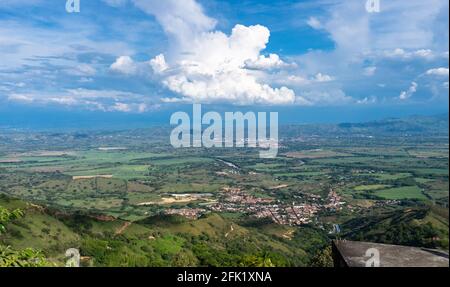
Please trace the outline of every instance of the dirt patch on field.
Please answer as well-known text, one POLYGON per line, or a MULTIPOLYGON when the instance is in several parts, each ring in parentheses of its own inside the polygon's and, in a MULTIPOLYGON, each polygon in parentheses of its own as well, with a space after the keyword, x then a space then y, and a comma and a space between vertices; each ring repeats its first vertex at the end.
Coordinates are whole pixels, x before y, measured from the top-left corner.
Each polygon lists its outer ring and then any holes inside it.
POLYGON ((137 204, 138 206, 155 205, 167 205, 175 203, 187 203, 198 200, 198 198, 161 198, 161 200, 156 202, 156 201, 149 202, 145 202, 137 204))
POLYGON ((27 204, 30 209, 35 210, 39 212, 44 213, 47 209, 45 207, 31 203, 29 203, 27 204))
POLYGON ((230 231, 225 234, 225 238, 227 238, 234 230, 234 228, 232 224, 230 227, 230 231))
POLYGON ((281 185, 275 186, 273 187, 271 187, 268 189, 275 190, 289 187, 289 185, 285 184, 281 185))
POLYGON ((161 200, 157 201, 144 202, 136 204, 139 206, 156 205, 168 205, 176 203, 186 203, 203 200, 204 201, 210 201, 212 200, 208 197, 212 196, 209 194, 182 194, 184 195, 179 194, 181 195, 173 195, 170 197, 162 197, 161 200))
POLYGON ((292 240, 294 236, 295 230, 290 230, 282 234, 282 237, 289 240, 292 240))
POLYGON ((0 159, 0 163, 19 163, 23 161, 17 158, 8 158, 6 159, 0 159))
POLYGON ((113 175, 94 175, 92 176, 73 176, 72 179, 75 180, 89 179, 102 178, 108 179, 113 178, 113 175))
POLYGON ((42 151, 34 153, 34 156, 49 157, 69 156, 75 156, 76 154, 76 152, 72 151, 42 151))
POLYGON ((123 234, 123 232, 133 223, 129 222, 125 222, 120 228, 116 230, 115 235, 119 235, 123 234))
POLYGON ((285 156, 292 158, 303 159, 316 159, 332 157, 348 157, 353 155, 345 153, 331 151, 329 150, 323 150, 319 149, 317 150, 309 150, 301 152, 291 152, 285 153, 285 156))
POLYGON ((111 222, 116 220, 116 218, 112 216, 104 215, 90 215, 89 217, 93 218, 99 221, 106 222, 111 222))

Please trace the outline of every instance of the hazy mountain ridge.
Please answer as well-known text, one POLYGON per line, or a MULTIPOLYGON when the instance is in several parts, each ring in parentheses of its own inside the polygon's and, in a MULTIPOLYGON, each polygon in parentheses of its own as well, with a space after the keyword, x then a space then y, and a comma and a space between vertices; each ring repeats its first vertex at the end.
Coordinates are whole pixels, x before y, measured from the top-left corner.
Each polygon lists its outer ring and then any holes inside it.
POLYGON ((385 133, 419 133, 448 134, 449 122, 448 114, 440 114, 442 115, 430 116, 413 116, 405 118, 391 118, 379 121, 372 121, 364 123, 342 123, 338 125, 339 128, 353 132, 367 131, 385 133))

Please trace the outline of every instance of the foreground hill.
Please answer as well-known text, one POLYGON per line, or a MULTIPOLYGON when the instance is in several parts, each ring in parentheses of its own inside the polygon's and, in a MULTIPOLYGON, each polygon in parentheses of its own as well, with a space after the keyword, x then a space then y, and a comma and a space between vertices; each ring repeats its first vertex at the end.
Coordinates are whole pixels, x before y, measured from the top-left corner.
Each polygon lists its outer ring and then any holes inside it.
POLYGON ((344 237, 355 240, 401 245, 426 247, 431 248, 441 248, 448 249, 448 210, 434 206, 434 207, 413 208, 372 214, 350 220, 343 225, 344 237))
MULTIPOLYGON (((190 220, 177 216, 157 215, 135 222, 129 222, 108 217, 77 213, 70 214, 48 209, 19 200, 0 196, 0 206, 11 210, 19 208, 24 212, 24 216, 15 220, 7 226, 7 232, 0 236, 0 246, 9 246, 16 251, 31 248, 41 251, 52 265, 61 266, 66 262, 65 251, 70 248, 79 248, 83 266, 122 266, 126 267, 139 266, 310 266, 314 261, 314 257, 329 245, 329 235, 320 230, 310 227, 299 227, 295 228, 277 225, 269 221, 252 219, 238 220, 225 214, 210 214, 197 220, 190 220)), ((351 219, 341 226, 342 238, 354 240, 434 248, 448 249, 448 212, 444 209, 424 206, 376 213, 351 219)))
POLYGON ((218 214, 211 214, 195 221, 191 221, 177 216, 155 216, 136 222, 129 222, 108 218, 97 217, 87 214, 66 214, 14 199, 0 196, 0 206, 10 209, 19 208, 24 211, 24 216, 8 225, 8 231, 0 237, 0 244, 10 246, 16 250, 31 247, 42 251, 49 260, 57 265, 63 265, 65 261, 64 255, 67 248, 76 248, 80 250, 84 265, 93 266, 307 266, 314 254, 328 244, 326 236, 320 231, 307 227, 294 230, 288 227, 278 226, 266 221, 239 223, 218 214))

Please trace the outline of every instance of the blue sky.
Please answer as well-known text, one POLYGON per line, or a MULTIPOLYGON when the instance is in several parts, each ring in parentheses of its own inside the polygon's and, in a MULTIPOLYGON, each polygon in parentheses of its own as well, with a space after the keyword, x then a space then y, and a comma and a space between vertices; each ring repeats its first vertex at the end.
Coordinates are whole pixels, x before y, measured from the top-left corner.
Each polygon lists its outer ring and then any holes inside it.
POLYGON ((380 0, 380 13, 369 13, 365 8, 366 0, 273 1, 253 0, 164 0, 81 0, 81 13, 66 13, 66 0, 0 0, 0 113, 4 123, 18 111, 31 115, 71 113, 78 115, 82 113, 117 115, 122 119, 129 115, 157 116, 194 102, 208 104, 211 109, 215 107, 236 109, 240 107, 286 111, 289 120, 302 111, 301 121, 346 120, 342 114, 359 114, 353 119, 362 120, 382 116, 437 113, 448 110, 448 45, 449 35, 448 0, 380 0))

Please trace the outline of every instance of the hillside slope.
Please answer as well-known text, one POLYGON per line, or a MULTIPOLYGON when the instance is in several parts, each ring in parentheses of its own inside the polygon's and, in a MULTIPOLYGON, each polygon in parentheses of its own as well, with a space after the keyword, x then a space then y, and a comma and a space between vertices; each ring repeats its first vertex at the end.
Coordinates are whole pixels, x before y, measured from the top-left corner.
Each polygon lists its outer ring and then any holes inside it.
POLYGON ((9 209, 19 208, 24 211, 24 216, 8 225, 7 232, 0 237, 0 244, 10 246, 17 250, 30 247, 43 251, 48 259, 58 265, 64 265, 65 260, 64 253, 69 248, 78 248, 83 258, 83 264, 89 266, 258 266, 307 266, 315 252, 328 244, 326 237, 321 231, 306 227, 293 230, 287 227, 277 227, 268 222, 254 226, 248 225, 244 226, 237 222, 217 214, 211 214, 194 221, 175 216, 155 216, 136 222, 129 222, 108 218, 98 218, 89 214, 69 214, 51 210, 19 200, 0 196, 0 205, 9 209))
POLYGON ((393 244, 423 247, 448 249, 448 220, 444 218, 444 215, 437 212, 435 208, 424 207, 422 208, 414 208, 392 211, 355 218, 348 221, 342 225, 343 237, 354 240, 393 244))

